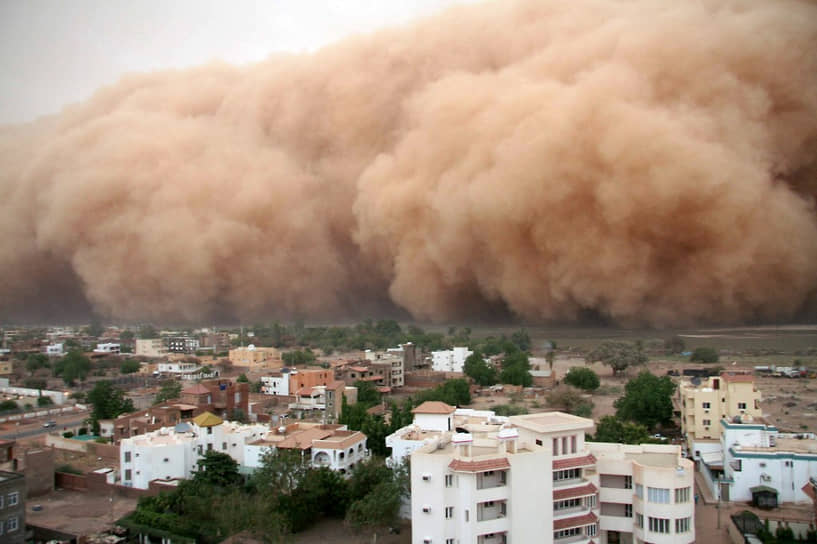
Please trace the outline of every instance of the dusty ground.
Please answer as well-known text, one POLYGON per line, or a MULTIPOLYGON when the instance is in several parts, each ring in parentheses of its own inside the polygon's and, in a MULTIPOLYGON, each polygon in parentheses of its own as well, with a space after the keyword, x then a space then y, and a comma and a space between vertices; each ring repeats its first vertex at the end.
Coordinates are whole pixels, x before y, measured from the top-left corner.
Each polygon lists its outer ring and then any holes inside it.
POLYGON ((85 535, 102 531, 108 528, 118 519, 134 510, 138 501, 134 499, 119 497, 114 494, 106 495, 97 495, 65 490, 58 490, 42 497, 27 499, 26 508, 26 519, 28 523, 71 533, 85 535), (35 511, 34 507, 39 505, 43 508, 39 511, 35 511))
POLYGON ((293 536, 293 542, 297 544, 328 544, 332 543, 365 544, 411 544, 411 530, 410 523, 404 524, 401 528, 400 534, 390 534, 386 529, 375 531, 355 531, 340 520, 323 520, 308 530, 293 536))

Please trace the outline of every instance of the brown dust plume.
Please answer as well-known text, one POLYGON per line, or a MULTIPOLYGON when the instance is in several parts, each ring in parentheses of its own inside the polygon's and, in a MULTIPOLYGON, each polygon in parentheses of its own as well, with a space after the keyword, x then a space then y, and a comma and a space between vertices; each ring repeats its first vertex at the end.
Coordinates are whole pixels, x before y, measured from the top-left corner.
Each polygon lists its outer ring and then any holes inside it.
POLYGON ((249 68, 215 64, 187 70, 131 75, 56 116, 23 126, 0 128, 0 318, 47 318, 88 311, 123 319, 177 320, 282 317, 333 318, 402 310, 419 320, 466 319, 504 310, 531 322, 570 321, 588 311, 619 323, 662 325, 793 319, 817 308, 817 4, 800 0, 735 0, 686 2, 643 0, 519 0, 456 8, 412 24, 346 40, 309 55, 276 55, 249 68))

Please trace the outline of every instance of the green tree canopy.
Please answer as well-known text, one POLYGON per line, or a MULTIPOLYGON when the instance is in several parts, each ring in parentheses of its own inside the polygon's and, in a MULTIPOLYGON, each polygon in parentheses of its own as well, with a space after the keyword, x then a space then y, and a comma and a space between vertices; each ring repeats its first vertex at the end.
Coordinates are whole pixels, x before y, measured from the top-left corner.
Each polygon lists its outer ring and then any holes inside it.
POLYGON ((580 392, 571 386, 564 385, 553 389, 548 395, 547 399, 549 407, 559 408, 571 414, 583 417, 590 417, 592 413, 593 405, 592 401, 584 398, 580 392))
POLYGON ((81 352, 77 350, 73 350, 55 363, 53 369, 54 375, 62 377, 66 385, 73 386, 77 380, 83 381, 90 372, 91 366, 90 360, 81 352))
POLYGON ((87 395, 87 402, 92 405, 91 420, 95 434, 99 432, 99 420, 104 419, 112 419, 117 417, 123 413, 134 411, 132 400, 126 398, 123 391, 113 386, 112 382, 105 380, 96 383, 94 387, 87 395))
POLYGON ((138 337, 141 339, 150 339, 158 337, 158 332, 152 325, 148 324, 143 324, 145 325, 140 326, 138 330, 138 337))
POLYGON ((238 470, 238 463, 228 454, 212 450, 208 450, 197 462, 197 469, 193 477, 194 481, 201 482, 211 485, 221 487, 226 487, 240 483, 242 480, 238 470))
POLYGON ((141 366, 139 361, 132 359, 124 360, 120 366, 120 373, 125 374, 135 373, 139 371, 141 366))
POLYGON ((379 403, 381 399, 381 395, 376 386, 370 381, 357 380, 354 385, 358 390, 357 402, 367 407, 367 408, 379 403))
POLYGON ((241 373, 236 379, 236 382, 243 383, 247 383, 250 381, 245 373, 241 373))
POLYGON ((639 423, 651 430, 660 424, 665 424, 671 421, 673 412, 672 397, 677 385, 667 376, 658 377, 645 370, 626 384, 624 395, 615 401, 616 415, 620 419, 639 423))
POLYGON ((695 362, 711 363, 715 363, 719 361, 719 354, 717 350, 713 348, 709 347, 699 347, 694 350, 690 357, 690 361, 695 362))
POLYGON ((500 381, 504 384, 520 385, 524 387, 528 387, 532 385, 533 381, 530 371, 530 365, 528 355, 523 351, 516 351, 510 354, 506 353, 502 362, 502 370, 500 374, 500 381))
POLYGON ((130 342, 134 340, 136 336, 134 332, 128 329, 125 329, 120 333, 119 338, 121 342, 130 342))
POLYGON ((647 364, 648 358, 644 352, 640 343, 633 344, 622 342, 605 342, 592 351, 586 358, 586 363, 592 363, 598 361, 612 368, 614 376, 626 371, 628 367, 647 364))
POLYGON ((564 381, 565 383, 586 391, 595 391, 600 385, 600 380, 597 374, 592 369, 585 367, 572 367, 565 376, 564 381))
POLYGON ((629 421, 623 420, 615 416, 609 415, 601 418, 596 427, 596 433, 592 440, 596 442, 608 442, 630 444, 639 444, 649 442, 650 436, 647 428, 643 425, 629 421))
POLYGON ((494 385, 497 380, 497 374, 496 369, 485 361, 481 352, 477 348, 466 360, 463 369, 464 374, 473 379, 475 383, 481 386, 487 386, 494 385))

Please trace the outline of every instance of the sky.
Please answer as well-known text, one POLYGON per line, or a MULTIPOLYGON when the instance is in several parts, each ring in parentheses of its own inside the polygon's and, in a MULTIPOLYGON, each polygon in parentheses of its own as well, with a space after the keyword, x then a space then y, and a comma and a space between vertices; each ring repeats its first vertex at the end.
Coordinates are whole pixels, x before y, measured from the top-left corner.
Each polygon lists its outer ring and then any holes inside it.
POLYGON ((411 20, 440 10, 451 4, 471 2, 475 0, 237 0, 228 2, 223 0, 78 0, 64 1, 42 0, 7 0, 0 3, 0 124, 24 123, 43 115, 59 112, 65 105, 86 99, 99 87, 115 83, 125 73, 188 67, 216 60, 239 64, 262 60, 271 53, 311 51, 349 35, 411 20))

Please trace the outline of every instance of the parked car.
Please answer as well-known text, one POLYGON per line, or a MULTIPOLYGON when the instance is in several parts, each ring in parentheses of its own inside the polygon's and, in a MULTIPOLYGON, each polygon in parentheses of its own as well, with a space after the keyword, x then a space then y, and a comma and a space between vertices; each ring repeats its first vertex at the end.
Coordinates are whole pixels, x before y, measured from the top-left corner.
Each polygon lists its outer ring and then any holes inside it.
POLYGON ((56 421, 48 421, 41 426, 44 428, 55 428, 56 426, 56 421))

